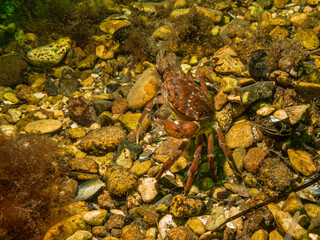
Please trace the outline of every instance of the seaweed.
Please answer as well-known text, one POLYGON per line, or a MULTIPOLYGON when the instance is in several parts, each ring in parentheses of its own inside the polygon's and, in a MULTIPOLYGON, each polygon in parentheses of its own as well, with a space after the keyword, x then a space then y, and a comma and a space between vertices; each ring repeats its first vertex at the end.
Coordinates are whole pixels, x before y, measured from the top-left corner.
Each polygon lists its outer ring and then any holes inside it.
POLYGON ((169 43, 171 49, 181 53, 186 51, 191 54, 202 54, 206 55, 206 51, 215 48, 220 48, 222 45, 219 38, 212 35, 211 30, 215 24, 211 20, 205 17, 197 11, 196 7, 193 5, 188 13, 179 17, 175 18, 171 20, 172 29, 174 29, 169 36, 169 43), (201 45, 201 50, 199 53, 199 48, 201 45))
POLYGON ((109 9, 107 5, 103 3, 103 0, 98 0, 93 3, 89 1, 83 1, 81 2, 74 0, 21 0, 19 1, 14 1, 14 20, 20 28, 27 32, 32 32, 37 34, 43 43, 47 43, 49 37, 67 36, 76 41, 76 43, 81 47, 85 46, 89 41, 91 36, 98 32, 98 25, 105 17, 112 13, 109 9))
POLYGON ((53 219, 53 208, 65 203, 68 198, 64 199, 60 199, 57 189, 52 187, 52 184, 59 180, 65 172, 64 168, 57 155, 57 147, 55 143, 46 138, 39 136, 32 136, 30 135, 16 138, 0 135, 0 163, 1 167, 0 172, 0 239, 4 239, 8 240, 15 239, 21 239, 40 238, 52 224, 53 219))

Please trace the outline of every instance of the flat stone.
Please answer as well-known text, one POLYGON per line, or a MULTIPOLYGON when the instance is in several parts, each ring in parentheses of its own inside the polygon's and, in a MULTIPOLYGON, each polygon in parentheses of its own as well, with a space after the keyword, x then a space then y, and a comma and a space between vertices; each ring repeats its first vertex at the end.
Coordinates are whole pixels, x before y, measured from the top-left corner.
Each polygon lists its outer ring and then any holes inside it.
POLYGON ((90 240, 92 238, 92 234, 88 231, 83 230, 79 230, 76 232, 71 236, 66 239, 67 240, 90 240))
POLYGON ((98 173, 99 169, 99 167, 97 163, 94 160, 85 158, 73 158, 68 161, 68 165, 69 165, 71 171, 78 171, 88 173, 98 173))
POLYGON ((285 108, 285 110, 289 118, 290 124, 293 125, 299 122, 303 115, 309 107, 308 105, 296 105, 298 106, 294 106, 285 108))
POLYGON ((116 163, 117 165, 127 169, 131 168, 133 163, 132 160, 131 156, 130 151, 129 149, 123 149, 123 150, 116 160, 116 163))
POLYGON ((288 154, 290 162, 296 170, 303 174, 303 175, 308 176, 316 172, 318 170, 313 162, 313 160, 311 154, 301 150, 298 150, 288 149, 288 154))
POLYGON ((99 129, 98 131, 92 132, 82 139, 79 145, 80 149, 81 149, 86 152, 89 152, 96 155, 103 154, 107 152, 115 150, 120 142, 120 141, 125 139, 126 138, 126 134, 122 128, 113 126, 109 126, 99 129))
POLYGON ((147 103, 155 97, 158 93, 159 83, 161 79, 155 67, 151 67, 146 70, 139 77, 133 86, 127 97, 127 100, 129 108, 134 109, 139 109, 143 107, 147 103))
POLYGON ((84 214, 83 218, 86 223, 90 225, 98 226, 103 224, 107 216, 108 211, 104 209, 99 209, 101 210, 96 210, 90 211, 85 214, 84 214))
POLYGON ((205 233, 206 229, 204 225, 200 219, 189 219, 186 224, 191 228, 191 230, 198 235, 203 235, 201 234, 205 233))
POLYGON ((132 172, 139 176, 142 176, 147 173, 151 166, 152 165, 151 160, 144 161, 140 161, 138 160, 134 162, 133 165, 130 170, 132 172))
POLYGON ((189 198, 185 196, 181 195, 176 195, 173 199, 170 206, 170 212, 174 217, 181 218, 186 218, 194 216, 199 214, 203 212, 204 208, 204 204, 201 200, 189 198))
POLYGON ((25 131, 30 134, 46 134, 55 132, 61 129, 62 128, 62 124, 60 121, 51 119, 46 119, 44 120, 39 120, 31 122, 25 126, 25 131))
POLYGON ((240 92, 242 103, 248 105, 258 100, 265 99, 272 97, 274 86, 273 82, 271 81, 261 81, 263 82, 258 82, 254 84, 241 88, 240 92))
POLYGON ((162 239, 165 239, 170 229, 177 227, 177 225, 174 220, 172 215, 170 214, 166 214, 165 216, 161 218, 158 225, 159 233, 162 239))
POLYGON ((251 146, 254 142, 254 137, 252 131, 252 127, 251 122, 247 121, 236 123, 235 123, 228 132, 225 136, 227 145, 230 149, 239 148, 246 148, 251 146))
POLYGON ((225 211, 224 208, 221 206, 218 207, 214 209, 213 210, 205 225, 206 229, 206 230, 211 231, 218 227, 221 224, 226 220, 225 213, 224 215, 225 211))

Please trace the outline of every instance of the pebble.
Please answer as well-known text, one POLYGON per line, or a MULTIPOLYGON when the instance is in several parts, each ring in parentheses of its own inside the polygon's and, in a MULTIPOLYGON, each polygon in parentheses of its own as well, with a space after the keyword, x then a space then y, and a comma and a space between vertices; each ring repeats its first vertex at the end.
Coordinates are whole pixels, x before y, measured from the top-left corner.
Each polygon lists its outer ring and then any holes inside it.
POLYGON ((221 90, 225 93, 230 93, 235 90, 238 86, 238 80, 234 78, 228 77, 223 77, 222 79, 221 86, 221 90))
POLYGON ((141 74, 131 89, 127 97, 127 100, 129 108, 135 110, 135 109, 139 109, 141 108, 158 94, 159 83, 161 79, 155 67, 150 67, 141 74))
POLYGON ((147 203, 151 202, 155 199, 158 194, 158 192, 155 186, 156 181, 155 178, 146 178, 142 180, 138 187, 138 190, 141 195, 143 201, 147 203))
POLYGON ((142 176, 147 173, 151 166, 152 165, 151 160, 141 161, 140 162, 139 160, 134 162, 132 167, 131 167, 130 171, 134 173, 138 176, 142 176))
POLYGON ((89 133, 89 134, 82 139, 78 146, 81 150, 97 155, 101 155, 106 153, 106 152, 115 150, 120 142, 122 140, 126 139, 126 134, 122 128, 120 127, 111 126, 107 126, 102 128, 97 131, 89 133))
POLYGON ((288 212, 293 216, 297 211, 302 212, 304 211, 304 207, 299 196, 298 195, 294 193, 290 193, 287 199, 283 205, 281 209, 283 211, 288 212))
POLYGON ((213 230, 221 224, 226 220, 225 213, 224 213, 225 211, 223 206, 220 206, 214 209, 213 210, 205 225, 206 229, 206 230, 211 231, 213 230))
POLYGON ((192 233, 191 235, 190 229, 184 226, 180 226, 176 228, 174 228, 169 230, 168 235, 168 239, 177 240, 187 240, 192 238, 192 233))
POLYGON ((258 147, 253 147, 255 148, 250 148, 245 157, 243 161, 244 166, 246 170, 250 173, 256 174, 259 170, 261 162, 262 162, 267 155, 267 153, 262 149, 258 147))
POLYGON ((85 214, 84 214, 83 218, 86 223, 90 225, 97 226, 102 225, 104 222, 107 216, 107 210, 103 209, 99 210, 96 210, 90 211, 85 214))
POLYGON ((0 133, 6 135, 4 136, 12 137, 10 136, 15 136, 17 133, 17 128, 13 125, 0 125, 0 133))
POLYGON ((5 99, 15 104, 19 103, 19 99, 17 98, 16 94, 9 92, 3 94, 4 99, 5 99))
POLYGON ((165 216, 160 219, 158 226, 159 233, 162 239, 165 239, 170 229, 178 227, 174 220, 172 215, 170 214, 166 214, 165 216))
POLYGON ((242 103, 248 105, 258 100, 265 99, 272 97, 273 93, 274 86, 272 81, 261 81, 263 82, 258 82, 254 84, 248 85, 250 86, 242 87, 240 90, 240 92, 242 103))
POLYGON ((91 232, 83 230, 80 230, 76 232, 71 236, 66 239, 67 240, 89 240, 93 237, 92 236, 91 232))
POLYGON ((312 155, 302 150, 300 150, 288 149, 288 154, 290 162, 297 171, 306 176, 308 176, 316 172, 318 170, 313 162, 313 160, 312 155))
POLYGON ((62 127, 62 122, 61 122, 57 120, 49 119, 45 119, 47 120, 39 120, 31 122, 26 125, 24 130, 28 133, 31 134, 44 134, 53 133, 61 129, 62 127))
POLYGON ((86 158, 73 158, 68 161, 68 164, 71 171, 76 171, 88 173, 98 173, 99 169, 99 167, 97 163, 94 160, 86 158))
POLYGON ((77 128, 70 128, 68 131, 68 135, 69 133, 70 138, 75 139, 79 139, 83 138, 86 134, 85 130, 84 129, 80 127, 75 127, 77 128))
POLYGON ((268 240, 268 232, 266 230, 262 229, 259 230, 255 232, 254 233, 251 238, 251 240, 268 240))
MULTIPOLYGON (((130 112, 123 114, 118 117, 118 120, 123 124, 125 128, 131 131, 131 130, 135 130, 138 124, 139 120, 141 116, 141 113, 128 113, 130 112)), ((143 133, 150 127, 151 123, 149 118, 147 118, 143 123, 141 126, 141 128, 140 132, 143 133)))
POLYGON ((190 226, 190 228, 195 234, 200 235, 204 234, 206 231, 206 229, 204 225, 200 219, 190 219, 186 222, 186 226, 187 224, 189 228, 190 226))
POLYGON ((298 105, 294 106, 285 108, 285 110, 289 118, 290 124, 293 125, 297 123, 301 120, 302 117, 306 112, 309 107, 308 105, 298 105))
POLYGON ((302 41, 301 42, 302 46, 309 50, 314 50, 318 48, 320 44, 319 39, 316 33, 311 29, 303 29, 299 30, 294 34, 293 39, 297 39, 302 41))
POLYGON ((107 180, 107 187, 109 192, 111 196, 121 196, 132 190, 133 190, 136 185, 138 180, 136 175, 135 174, 130 172, 125 169, 118 167, 107 167, 106 165, 107 170, 106 171, 103 175, 107 180))
POLYGON ((170 168, 170 171, 173 173, 177 173, 181 171, 187 167, 188 166, 187 161, 188 160, 184 157, 179 157, 175 162, 170 168))
POLYGON ((116 160, 116 164, 119 166, 123 167, 123 168, 127 169, 131 168, 133 163, 132 160, 131 156, 130 151, 129 149, 123 149, 123 150, 116 160))
POLYGON ((198 215, 203 212, 204 208, 204 204, 201 200, 185 197, 187 196, 180 195, 176 195, 172 200, 170 207, 170 212, 174 217, 181 218, 186 218, 198 215))
POLYGON ((45 240, 60 239, 66 239, 79 230, 86 230, 87 226, 83 218, 83 217, 85 213, 81 213, 76 215, 75 215, 59 222, 49 229, 45 235, 43 239, 45 240))
POLYGON ((254 142, 254 137, 252 131, 252 127, 251 122, 247 121, 242 121, 234 124, 225 136, 227 145, 230 149, 239 148, 246 148, 251 146, 254 142))

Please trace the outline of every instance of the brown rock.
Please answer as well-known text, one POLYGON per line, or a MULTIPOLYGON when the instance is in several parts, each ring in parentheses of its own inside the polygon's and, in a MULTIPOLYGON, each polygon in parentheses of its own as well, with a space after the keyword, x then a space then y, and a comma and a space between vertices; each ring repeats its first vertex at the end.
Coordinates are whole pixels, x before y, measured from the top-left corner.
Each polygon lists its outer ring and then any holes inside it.
POLYGON ((68 104, 67 108, 70 115, 71 119, 85 126, 89 126, 97 120, 97 118, 95 110, 91 101, 86 100, 82 97, 78 97, 76 98, 71 98, 68 104))
POLYGON ((249 150, 243 161, 245 169, 249 172, 252 173, 256 174, 258 172, 260 165, 261 161, 267 156, 267 153, 262 149, 258 147, 257 147, 249 149, 249 150))

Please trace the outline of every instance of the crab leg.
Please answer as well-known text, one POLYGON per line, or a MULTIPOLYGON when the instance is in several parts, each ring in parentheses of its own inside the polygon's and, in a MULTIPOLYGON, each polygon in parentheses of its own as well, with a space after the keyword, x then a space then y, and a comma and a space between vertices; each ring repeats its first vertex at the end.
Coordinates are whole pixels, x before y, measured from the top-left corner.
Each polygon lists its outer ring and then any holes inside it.
POLYGON ((196 146, 197 146, 194 154, 194 158, 189 171, 189 174, 185 189, 184 193, 185 193, 186 196, 189 192, 195 176, 196 172, 198 169, 199 165, 199 161, 200 161, 203 144, 202 135, 198 135, 196 139, 196 146))
POLYGON ((143 123, 148 116, 150 112, 157 103, 163 104, 164 103, 163 99, 161 95, 157 96, 155 98, 148 102, 143 111, 138 121, 138 124, 136 128, 136 140, 137 144, 139 143, 139 139, 141 127, 143 123))
POLYGON ((231 152, 229 148, 227 147, 224 136, 220 127, 217 125, 215 128, 216 131, 218 136, 219 142, 219 144, 225 155, 230 165, 237 175, 241 176, 242 175, 236 164, 234 160, 231 152))
POLYGON ((215 158, 214 151, 214 144, 213 135, 214 134, 210 133, 207 138, 207 153, 209 165, 210 173, 212 179, 215 180, 216 177, 215 172, 215 161, 214 156, 215 158))
POLYGON ((171 158, 164 163, 162 168, 158 173, 156 177, 156 180, 159 180, 165 171, 171 167, 174 163, 177 160, 187 147, 190 139, 188 138, 184 138, 182 141, 182 142, 177 150, 171 158))

